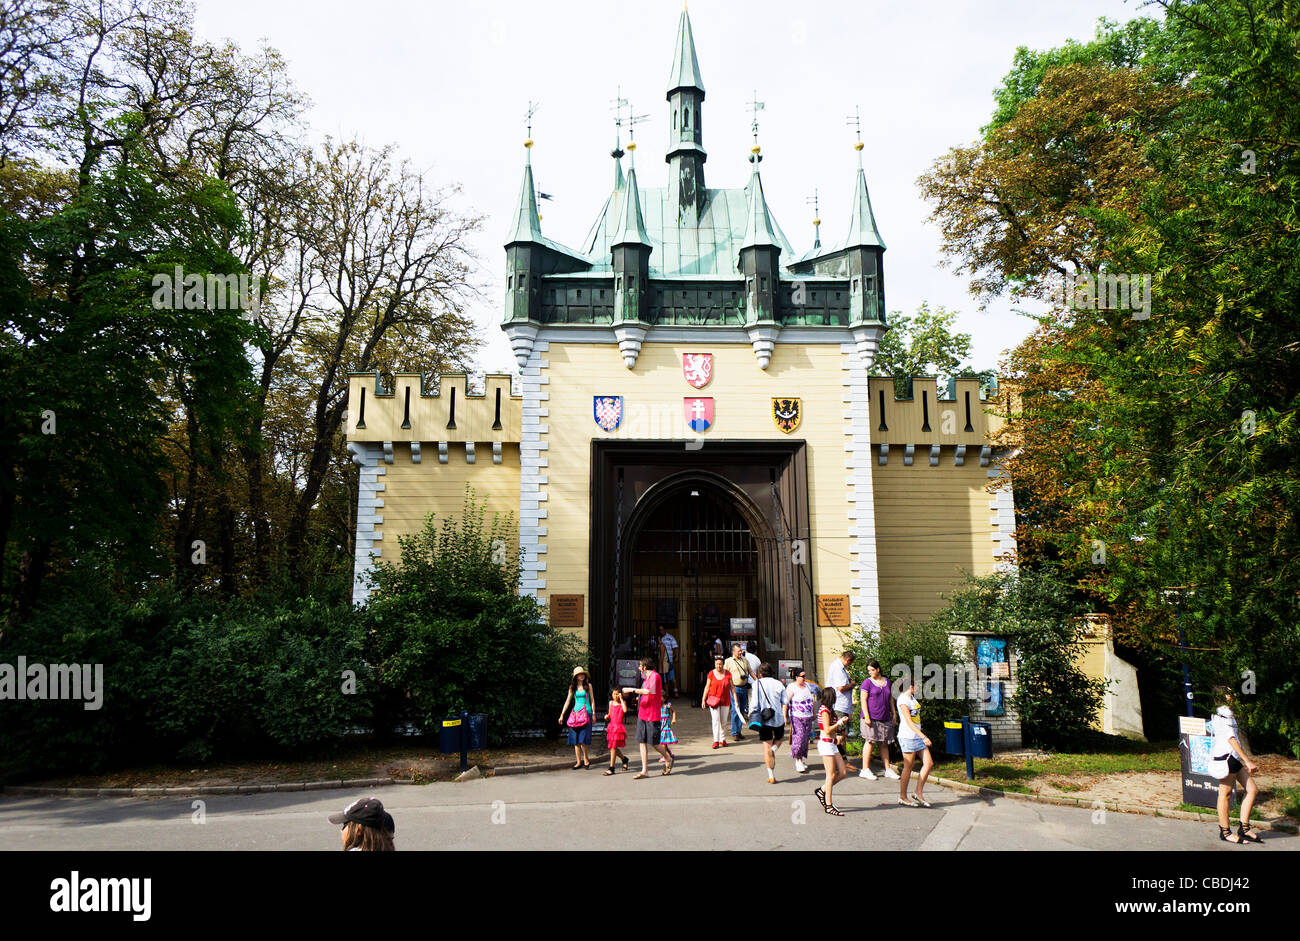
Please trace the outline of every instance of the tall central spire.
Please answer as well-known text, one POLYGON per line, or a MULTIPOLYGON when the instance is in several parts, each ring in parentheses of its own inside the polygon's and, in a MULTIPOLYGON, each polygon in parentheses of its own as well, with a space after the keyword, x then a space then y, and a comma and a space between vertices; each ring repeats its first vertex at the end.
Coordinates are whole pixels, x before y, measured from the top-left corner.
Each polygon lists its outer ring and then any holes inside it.
POLYGON ((702 144, 702 104, 705 92, 700 74, 688 11, 683 9, 678 26, 675 48, 666 97, 669 104, 669 149, 665 159, 670 164, 669 179, 670 204, 676 211, 678 224, 695 225, 703 208, 706 194, 703 166, 707 156, 702 144))

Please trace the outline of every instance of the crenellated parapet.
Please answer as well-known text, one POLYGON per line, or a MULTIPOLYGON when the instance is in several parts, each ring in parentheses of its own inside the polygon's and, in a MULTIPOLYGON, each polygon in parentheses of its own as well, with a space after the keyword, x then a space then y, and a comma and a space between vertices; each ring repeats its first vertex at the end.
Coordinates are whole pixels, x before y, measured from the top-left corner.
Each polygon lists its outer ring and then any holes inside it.
POLYGON ((982 393, 979 378, 957 378, 950 383, 949 396, 939 396, 934 377, 920 376, 912 380, 913 395, 909 398, 895 397, 895 380, 891 377, 873 377, 869 379, 872 446, 878 453, 878 462, 883 465, 896 455, 901 456, 905 465, 911 465, 916 461, 936 466, 945 448, 959 467, 968 459, 977 459, 981 466, 988 466, 1003 424, 997 400, 982 393))
POLYGON ((511 376, 498 374, 486 375, 483 393, 471 394, 466 374, 451 374, 440 377, 435 391, 426 389, 422 373, 398 373, 394 375, 392 388, 385 388, 375 373, 352 373, 349 377, 347 436, 350 442, 380 442, 388 452, 393 442, 411 442, 413 458, 421 455, 421 443, 427 443, 432 450, 445 450, 448 443, 466 444, 469 454, 477 442, 490 446, 520 442, 522 397, 511 394, 511 376))

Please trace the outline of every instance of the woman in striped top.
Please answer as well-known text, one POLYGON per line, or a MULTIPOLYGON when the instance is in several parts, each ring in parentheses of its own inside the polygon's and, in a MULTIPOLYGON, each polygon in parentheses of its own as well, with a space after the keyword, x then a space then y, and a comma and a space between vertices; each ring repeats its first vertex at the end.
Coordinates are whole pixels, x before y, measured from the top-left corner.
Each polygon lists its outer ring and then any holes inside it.
POLYGON ((818 712, 818 724, 819 732, 817 744, 819 754, 822 758, 826 774, 825 785, 816 789, 815 793, 827 814, 842 817, 843 813, 833 805, 833 786, 847 777, 844 759, 836 743, 836 734, 850 720, 848 715, 836 721, 833 717, 837 691, 829 686, 822 690, 820 708, 818 712))

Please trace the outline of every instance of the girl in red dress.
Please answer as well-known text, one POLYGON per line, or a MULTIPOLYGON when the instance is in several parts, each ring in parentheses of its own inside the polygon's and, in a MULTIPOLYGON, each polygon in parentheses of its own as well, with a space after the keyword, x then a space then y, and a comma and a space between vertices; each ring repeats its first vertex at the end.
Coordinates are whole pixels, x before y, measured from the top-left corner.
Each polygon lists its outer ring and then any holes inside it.
POLYGON ((621 758, 624 771, 628 769, 629 759, 621 750, 621 746, 626 743, 626 732, 623 722, 626 709, 620 689, 616 688, 612 691, 608 712, 605 717, 607 725, 606 731, 607 741, 610 752, 610 768, 603 773, 608 776, 615 773, 615 764, 616 758, 621 758))

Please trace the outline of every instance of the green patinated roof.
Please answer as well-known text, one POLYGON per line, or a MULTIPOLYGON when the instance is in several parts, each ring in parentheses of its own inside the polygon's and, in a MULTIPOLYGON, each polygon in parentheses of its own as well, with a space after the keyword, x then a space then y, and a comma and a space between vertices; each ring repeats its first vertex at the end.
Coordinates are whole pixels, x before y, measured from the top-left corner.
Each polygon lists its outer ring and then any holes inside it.
POLYGON ((525 167, 524 174, 514 216, 512 227, 506 241, 507 245, 516 242, 536 241, 542 237, 535 193, 531 162, 527 161, 525 167))
POLYGON ((886 248, 876 226, 867 188, 864 170, 859 165, 851 215, 850 230, 843 247, 847 248, 864 246, 886 248))
MULTIPOLYGON (((708 189, 697 225, 679 226, 669 190, 665 188, 639 188, 640 202, 648 243, 654 248, 649 260, 652 276, 710 275, 721 277, 741 277, 737 264, 739 251, 745 239, 749 215, 749 186, 742 189, 708 189)), ((582 245, 583 253, 592 261, 595 271, 611 271, 612 233, 619 231, 618 208, 624 200, 611 196, 582 245)), ((779 225, 769 212, 767 216, 773 243, 781 248, 783 257, 793 259, 795 254, 779 225)))
POLYGON ((762 188, 761 178, 756 164, 747 191, 748 192, 747 221, 744 238, 737 251, 752 247, 780 246, 773 231, 772 223, 762 188))
POLYGON ((561 254, 584 261, 588 261, 581 254, 542 235, 535 193, 531 162, 526 161, 523 179, 512 226, 505 243, 506 246, 517 243, 536 243, 561 254))
POLYGON ((615 233, 611 238, 610 247, 625 244, 651 245, 649 238, 644 225, 638 195, 635 167, 630 164, 625 185, 619 192, 619 222, 615 233))
POLYGON ((689 17, 684 9, 679 20, 677 35, 672 67, 668 84, 668 94, 679 88, 695 88, 703 93, 704 89, 697 59, 689 17))

